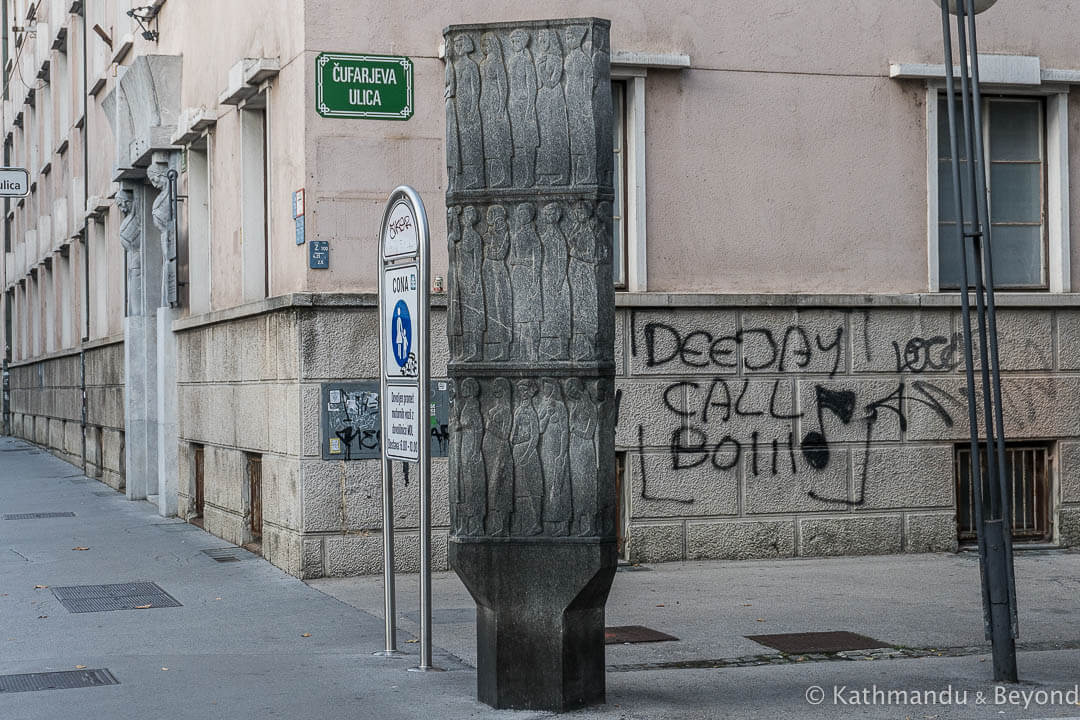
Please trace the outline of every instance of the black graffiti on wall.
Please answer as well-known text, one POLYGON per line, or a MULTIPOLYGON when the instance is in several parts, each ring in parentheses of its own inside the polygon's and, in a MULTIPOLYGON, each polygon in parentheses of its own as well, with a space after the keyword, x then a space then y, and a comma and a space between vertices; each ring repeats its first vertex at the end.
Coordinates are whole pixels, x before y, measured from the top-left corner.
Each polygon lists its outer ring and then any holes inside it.
MULTIPOLYGON (((858 443, 863 458, 852 497, 835 497, 809 488, 806 495, 821 502, 855 506, 864 505, 874 442, 886 439, 881 423, 892 416, 900 433, 907 433, 913 408, 923 409, 948 429, 954 425, 952 413, 966 404, 944 387, 928 381, 899 379, 884 392, 860 399, 858 391, 830 381, 814 384, 810 415, 798 409, 796 401, 785 402, 781 389, 791 381, 774 378, 766 393, 751 385, 770 381, 717 376, 707 379, 675 380, 663 392, 663 403, 673 422, 668 447, 672 472, 710 466, 720 472, 730 471, 747 459, 746 477, 824 471, 833 461, 837 442, 858 443), (795 422, 799 422, 801 437, 796 437, 795 422)), ((782 373, 815 370, 834 378, 843 360, 844 324, 823 334, 796 323, 779 332, 763 327, 746 328, 719 337, 705 329, 680 329, 663 322, 647 322, 640 328, 643 348, 639 348, 636 313, 631 312, 631 355, 636 357, 640 349, 646 367, 667 369, 673 374, 710 368, 782 373)), ((951 372, 959 366, 959 337, 955 334, 910 338, 903 342, 891 341, 897 375, 951 372)), ((645 427, 638 425, 641 498, 691 504, 695 498, 662 496, 651 491, 645 457, 645 427)), ((862 338, 867 362, 872 360, 869 322, 864 321, 862 338)))
MULTIPOLYGON (((832 363, 829 372, 830 378, 837 373, 843 354, 842 342, 844 329, 842 325, 824 336, 799 324, 789 325, 781 334, 774 333, 772 329, 763 327, 745 328, 728 335, 716 336, 704 329, 696 329, 684 334, 673 326, 660 322, 649 322, 644 325, 642 332, 645 345, 645 365, 650 368, 670 366, 675 373, 680 368, 711 368, 736 369, 739 365, 738 358, 741 352, 743 368, 750 371, 771 371, 782 372, 807 368, 817 355, 823 355, 832 363)), ((631 354, 637 356, 636 339, 632 343, 631 354)), ((636 327, 631 327, 632 336, 636 336, 636 327)))

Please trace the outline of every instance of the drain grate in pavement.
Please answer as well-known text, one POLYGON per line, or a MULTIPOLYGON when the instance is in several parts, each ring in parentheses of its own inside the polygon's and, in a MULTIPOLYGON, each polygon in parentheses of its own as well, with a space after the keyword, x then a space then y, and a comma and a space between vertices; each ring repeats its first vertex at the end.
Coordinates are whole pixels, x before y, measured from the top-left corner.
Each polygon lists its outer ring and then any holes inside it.
POLYGON ((79 670, 46 672, 8 675, 0 675, 0 693, 34 691, 58 689, 72 689, 121 684, 108 669, 85 669, 79 670))
POLYGON ((22 520, 39 519, 62 518, 74 517, 77 515, 73 512, 44 512, 40 513, 26 513, 4 514, 4 520, 22 520))
POLYGON ((112 490, 105 490, 103 491, 97 491, 93 492, 94 495, 100 497, 120 497, 120 493, 116 491, 112 490))
POLYGON ((202 552, 217 562, 235 562, 252 559, 255 555, 241 548, 235 547, 204 549, 202 552))
POLYGON ((135 582, 103 585, 91 585, 60 587, 51 588, 53 594, 69 612, 80 613, 138 609, 169 607, 181 607, 180 603, 156 584, 152 582, 135 582))
POLYGON ((605 628, 605 644, 644 643, 670 641, 678 641, 677 637, 639 625, 617 626, 605 628))
POLYGON ((832 631, 828 632, 816 632, 745 636, 746 638, 785 653, 825 653, 845 651, 865 650, 888 647, 887 643, 862 635, 845 631, 832 631))

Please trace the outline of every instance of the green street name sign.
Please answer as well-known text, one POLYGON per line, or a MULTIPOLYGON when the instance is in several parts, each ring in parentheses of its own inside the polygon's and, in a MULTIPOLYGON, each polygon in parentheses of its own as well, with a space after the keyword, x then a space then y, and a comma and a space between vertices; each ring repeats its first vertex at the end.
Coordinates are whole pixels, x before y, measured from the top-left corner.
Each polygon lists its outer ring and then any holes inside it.
POLYGON ((407 120, 413 115, 413 65, 410 58, 399 56, 351 54, 343 53, 321 53, 316 58, 316 108, 321 117, 407 120))

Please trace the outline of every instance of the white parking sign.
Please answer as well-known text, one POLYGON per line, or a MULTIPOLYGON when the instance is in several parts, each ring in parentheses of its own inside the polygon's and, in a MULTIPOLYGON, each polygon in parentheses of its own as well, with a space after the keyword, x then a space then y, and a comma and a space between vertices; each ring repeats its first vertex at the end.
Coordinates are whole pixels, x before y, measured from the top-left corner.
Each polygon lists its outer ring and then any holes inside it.
POLYGON ((420 372, 417 349, 419 339, 417 331, 420 323, 418 265, 412 264, 401 266, 387 266, 383 272, 383 331, 386 336, 383 340, 383 368, 387 380, 407 378, 418 378, 420 372))

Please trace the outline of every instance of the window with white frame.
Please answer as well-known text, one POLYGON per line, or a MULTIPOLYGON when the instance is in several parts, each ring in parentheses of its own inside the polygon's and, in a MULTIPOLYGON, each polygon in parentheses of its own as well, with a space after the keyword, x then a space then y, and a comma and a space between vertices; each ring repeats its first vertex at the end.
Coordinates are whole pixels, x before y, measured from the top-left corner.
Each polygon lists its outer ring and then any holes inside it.
MULTIPOLYGON (((988 169, 989 210, 995 286, 1001 289, 1043 290, 1048 288, 1046 208, 1045 115, 1043 98, 1037 97, 996 97, 984 97, 982 110, 985 164, 988 169)), ((954 290, 961 287, 961 249, 956 239, 957 212, 955 206, 946 99, 942 95, 938 102, 939 245, 938 250, 940 288, 954 290)), ((970 170, 964 148, 958 147, 963 206, 971 207, 970 170)), ((969 239, 968 268, 969 283, 976 276, 969 239)), ((958 103, 955 114, 959 119, 962 111, 958 103)))
MULTIPOLYGON (((982 115, 992 253, 995 287, 1000 290, 1069 292, 1071 288, 1069 257, 1068 87, 1049 84, 1021 88, 1004 85, 983 87, 982 115)), ((928 88, 928 176, 929 284, 932 291, 958 291, 961 285, 961 248, 957 239, 956 210, 953 195, 946 94, 940 82, 931 82, 928 88)), ((958 146, 962 192, 966 208, 970 200, 970 168, 964 152, 961 129, 958 146)), ((972 255, 969 251, 969 282, 974 272, 972 255)), ((960 119, 962 110, 958 103, 955 112, 960 119)))
POLYGON ((613 118, 614 171, 613 176, 614 201, 612 205, 613 221, 613 250, 612 257, 615 288, 626 289, 626 259, 627 255, 626 236, 625 209, 627 190, 626 165, 626 130, 625 113, 626 87, 623 81, 616 80, 612 82, 613 118))
POLYGON ((613 269, 616 289, 639 292, 647 290, 646 245, 645 99, 645 67, 637 65, 618 65, 612 64, 612 78, 614 161, 613 183, 615 196, 612 204, 613 218, 613 269))

